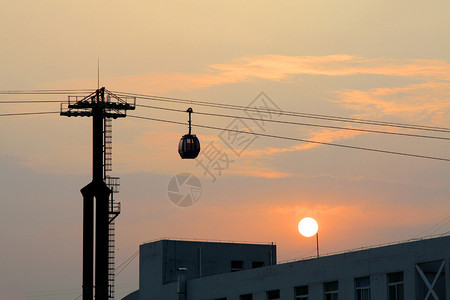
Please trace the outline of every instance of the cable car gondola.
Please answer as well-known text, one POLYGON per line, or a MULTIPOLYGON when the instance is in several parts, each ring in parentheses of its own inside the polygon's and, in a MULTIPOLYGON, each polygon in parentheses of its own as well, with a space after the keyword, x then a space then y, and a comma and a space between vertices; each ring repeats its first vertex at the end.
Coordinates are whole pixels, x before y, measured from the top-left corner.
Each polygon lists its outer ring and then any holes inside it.
POLYGON ((193 112, 192 108, 188 108, 187 112, 189 113, 189 133, 183 136, 180 140, 179 144, 178 151, 182 159, 195 159, 198 155, 200 151, 200 144, 199 140, 196 136, 195 134, 191 134, 191 113, 193 112))

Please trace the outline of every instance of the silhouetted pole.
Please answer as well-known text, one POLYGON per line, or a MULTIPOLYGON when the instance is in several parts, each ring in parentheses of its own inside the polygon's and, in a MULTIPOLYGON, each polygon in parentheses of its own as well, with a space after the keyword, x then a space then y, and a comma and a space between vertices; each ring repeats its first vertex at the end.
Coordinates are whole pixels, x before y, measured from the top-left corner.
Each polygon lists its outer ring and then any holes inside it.
POLYGON ((94 208, 94 197, 92 191, 92 183, 90 183, 81 190, 83 197, 83 264, 82 287, 82 300, 93 300, 94 276, 94 208))
POLYGON ((109 249, 108 245, 109 231, 109 223, 108 200, 110 194, 110 190, 103 181, 96 186, 97 195, 96 196, 96 216, 95 257, 95 300, 108 300, 108 267, 109 249))
POLYGON ((317 252, 317 259, 319 256, 319 246, 318 235, 318 231, 316 234, 316 238, 317 252))
POLYGON ((108 300, 108 243, 109 221, 109 217, 108 200, 110 192, 104 181, 104 162, 103 149, 104 143, 103 139, 104 135, 104 88, 97 90, 96 97, 97 105, 93 107, 92 111, 93 123, 93 174, 94 194, 96 199, 95 226, 95 288, 95 300, 108 300))
POLYGON ((108 257, 109 209, 108 204, 109 196, 111 192, 104 181, 104 158, 103 154, 104 138, 104 89, 98 89, 96 93, 92 110, 93 124, 93 173, 92 182, 82 189, 83 199, 83 300, 93 300, 94 298, 94 225, 94 196, 95 198, 95 284, 95 300, 108 300, 108 257))

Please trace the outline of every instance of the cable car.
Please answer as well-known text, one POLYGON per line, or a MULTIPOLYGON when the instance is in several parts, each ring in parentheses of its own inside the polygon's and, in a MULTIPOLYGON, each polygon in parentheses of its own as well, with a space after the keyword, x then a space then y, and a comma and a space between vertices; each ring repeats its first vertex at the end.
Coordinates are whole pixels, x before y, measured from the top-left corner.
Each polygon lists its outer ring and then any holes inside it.
POLYGON ((192 108, 190 108, 186 111, 189 113, 189 133, 183 136, 180 140, 179 144, 178 151, 182 159, 195 159, 198 155, 200 151, 200 144, 199 140, 196 136, 195 134, 191 134, 191 113, 193 112, 192 108))

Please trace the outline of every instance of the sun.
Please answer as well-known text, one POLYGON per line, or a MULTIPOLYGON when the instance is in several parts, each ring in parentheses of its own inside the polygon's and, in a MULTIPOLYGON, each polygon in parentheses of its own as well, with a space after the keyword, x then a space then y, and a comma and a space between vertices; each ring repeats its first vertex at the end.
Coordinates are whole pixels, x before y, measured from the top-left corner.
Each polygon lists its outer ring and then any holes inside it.
POLYGON ((318 229, 318 223, 313 218, 307 217, 300 221, 298 225, 298 229, 301 234, 306 237, 310 237, 315 235, 317 233, 318 229))

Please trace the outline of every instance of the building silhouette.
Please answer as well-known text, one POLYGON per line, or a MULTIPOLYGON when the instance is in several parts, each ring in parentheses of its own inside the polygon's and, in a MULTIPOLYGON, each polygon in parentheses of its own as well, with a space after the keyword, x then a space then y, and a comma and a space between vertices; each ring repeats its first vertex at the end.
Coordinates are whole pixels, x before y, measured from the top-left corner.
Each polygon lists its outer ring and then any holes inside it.
POLYGON ((352 300, 395 300, 450 299, 450 236, 439 237, 407 242, 280 264, 276 264, 276 245, 270 245, 164 240, 140 245, 139 289, 122 300, 176 300, 266 300, 283 299, 306 300, 352 300))

